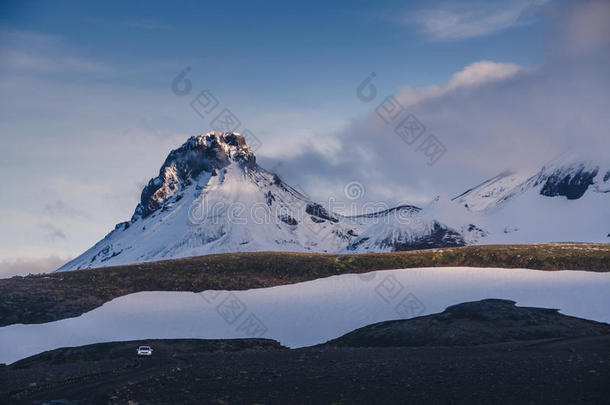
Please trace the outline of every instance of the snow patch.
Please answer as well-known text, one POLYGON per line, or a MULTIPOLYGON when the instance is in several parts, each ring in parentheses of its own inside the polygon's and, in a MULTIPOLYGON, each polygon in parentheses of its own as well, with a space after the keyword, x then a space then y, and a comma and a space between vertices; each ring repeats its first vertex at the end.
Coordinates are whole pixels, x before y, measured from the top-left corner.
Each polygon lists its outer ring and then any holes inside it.
POLYGON ((188 292, 144 292, 117 298, 79 317, 41 324, 4 326, 0 328, 0 362, 9 363, 44 351, 62 347, 114 341, 160 338, 229 338, 262 337, 274 339, 290 347, 301 347, 323 343, 355 329, 376 322, 441 312, 450 305, 489 298, 516 300, 517 305, 559 309, 563 314, 610 323, 610 274, 579 271, 542 271, 522 269, 473 268, 449 267, 445 268, 422 268, 382 271, 361 275, 348 274, 290 285, 243 291, 209 291, 199 294, 188 292))

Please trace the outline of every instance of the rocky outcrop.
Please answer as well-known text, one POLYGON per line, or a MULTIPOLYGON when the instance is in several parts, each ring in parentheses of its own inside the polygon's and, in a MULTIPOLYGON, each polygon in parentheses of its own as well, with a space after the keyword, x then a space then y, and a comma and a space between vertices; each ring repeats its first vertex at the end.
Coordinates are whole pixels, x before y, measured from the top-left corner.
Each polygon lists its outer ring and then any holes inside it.
POLYGON ((610 325, 560 314, 556 309, 521 307, 516 306, 514 301, 495 299, 488 299, 479 301, 463 303, 449 307, 441 313, 411 319, 382 322, 363 327, 326 343, 325 345, 358 347, 403 346, 466 346, 530 340, 606 335, 610 333, 610 325))

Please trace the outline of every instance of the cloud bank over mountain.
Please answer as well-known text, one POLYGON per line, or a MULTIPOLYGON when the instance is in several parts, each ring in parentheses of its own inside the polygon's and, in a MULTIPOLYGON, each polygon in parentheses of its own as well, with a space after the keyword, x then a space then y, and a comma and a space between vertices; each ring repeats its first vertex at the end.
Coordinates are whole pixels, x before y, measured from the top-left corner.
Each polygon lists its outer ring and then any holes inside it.
POLYGON ((404 108, 403 115, 388 124, 381 119, 374 109, 385 100, 380 94, 370 103, 371 113, 353 120, 350 125, 335 135, 337 146, 322 152, 313 144, 291 159, 284 160, 281 170, 289 180, 308 190, 321 179, 333 195, 340 196, 343 185, 350 180, 358 180, 365 186, 368 199, 423 203, 446 191, 458 193, 466 186, 511 168, 534 168, 568 150, 578 149, 587 155, 602 155, 608 152, 610 119, 606 109, 610 102, 610 76, 606 73, 610 60, 609 32, 610 8, 608 3, 599 1, 582 1, 571 3, 549 3, 539 9, 549 24, 544 61, 537 66, 527 67, 493 61, 476 61, 457 72, 444 85, 419 88, 405 86, 396 91, 395 98, 404 108), (397 123, 408 114, 413 114, 421 124, 445 146, 447 151, 433 167, 427 166, 425 157, 416 150, 416 145, 408 145, 394 132, 397 123))

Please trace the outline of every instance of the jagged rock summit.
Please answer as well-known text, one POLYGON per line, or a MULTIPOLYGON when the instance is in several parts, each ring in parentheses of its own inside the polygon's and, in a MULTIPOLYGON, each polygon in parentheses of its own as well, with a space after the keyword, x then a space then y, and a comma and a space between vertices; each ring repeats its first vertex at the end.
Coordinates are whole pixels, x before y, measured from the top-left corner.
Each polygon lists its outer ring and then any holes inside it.
POLYGON ((234 162, 246 167, 254 167, 256 160, 253 153, 246 144, 244 137, 236 133, 219 133, 211 132, 190 137, 180 148, 171 151, 161 168, 157 177, 150 180, 147 186, 143 189, 140 203, 136 208, 133 220, 139 218, 146 217, 159 208, 180 190, 191 184, 191 179, 195 178, 203 172, 217 174, 221 170, 234 162))

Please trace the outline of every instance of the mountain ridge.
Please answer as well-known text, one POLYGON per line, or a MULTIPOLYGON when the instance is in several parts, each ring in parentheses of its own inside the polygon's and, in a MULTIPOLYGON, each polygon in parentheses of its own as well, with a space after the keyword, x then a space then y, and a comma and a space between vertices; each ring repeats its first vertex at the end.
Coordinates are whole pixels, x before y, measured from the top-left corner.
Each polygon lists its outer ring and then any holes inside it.
POLYGON ((610 237, 610 216, 606 208, 610 189, 610 163, 607 158, 591 159, 574 152, 562 155, 536 170, 506 170, 451 199, 438 198, 423 208, 410 205, 376 207, 375 211, 347 216, 337 213, 286 183, 277 175, 262 168, 241 134, 233 132, 208 132, 192 136, 181 146, 168 154, 157 175, 148 182, 130 220, 118 223, 113 230, 91 248, 57 270, 67 270, 108 266, 229 252, 280 251, 331 253, 385 252, 479 244, 535 243, 569 241, 607 242, 610 237))
POLYGON ((181 147, 171 151, 161 167, 158 176, 150 180, 142 191, 141 200, 129 221, 118 223, 110 233, 83 254, 62 266, 59 270, 79 269, 235 251, 307 251, 325 253, 408 250, 429 247, 461 246, 467 244, 460 232, 422 214, 419 207, 403 205, 361 215, 345 216, 331 211, 284 182, 276 175, 260 167, 242 135, 234 132, 210 132, 190 137, 181 147), (375 228, 374 236, 366 231, 375 228))

